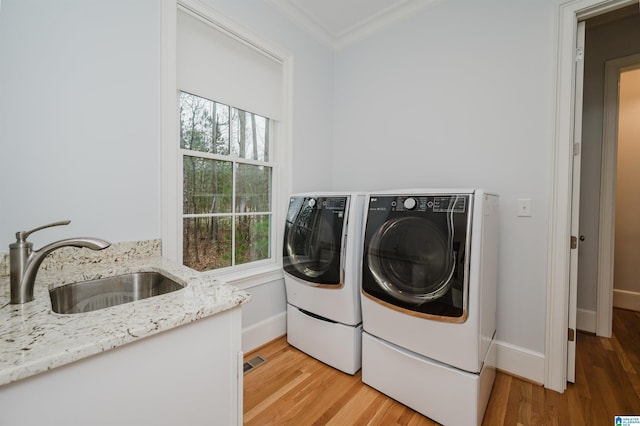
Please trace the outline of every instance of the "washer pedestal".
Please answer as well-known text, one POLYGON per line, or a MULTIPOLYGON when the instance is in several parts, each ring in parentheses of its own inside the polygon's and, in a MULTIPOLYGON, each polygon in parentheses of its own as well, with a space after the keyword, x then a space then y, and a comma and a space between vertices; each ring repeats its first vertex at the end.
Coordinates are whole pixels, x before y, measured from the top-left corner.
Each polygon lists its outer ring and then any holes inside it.
POLYGON ((287 337, 288 343, 315 358, 345 373, 353 375, 361 368, 362 340, 362 325, 349 326, 310 315, 287 303, 287 337))
POLYGON ((362 338, 363 353, 362 366, 362 381, 372 387, 443 425, 481 425, 495 377, 495 347, 492 342, 483 366, 478 375, 457 369, 411 352, 364 332, 362 338))

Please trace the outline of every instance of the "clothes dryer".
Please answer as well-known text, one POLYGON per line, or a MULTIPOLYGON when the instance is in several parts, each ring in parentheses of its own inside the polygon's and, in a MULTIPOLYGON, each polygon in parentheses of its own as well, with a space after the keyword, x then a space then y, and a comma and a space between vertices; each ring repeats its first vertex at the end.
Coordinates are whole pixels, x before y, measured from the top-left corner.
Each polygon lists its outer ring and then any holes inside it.
POLYGON ((361 367, 361 347, 362 325, 358 277, 362 246, 362 224, 365 193, 315 193, 310 194, 298 194, 291 196, 284 230, 283 260, 284 276, 287 298, 287 338, 289 343, 317 359, 348 374, 355 374, 361 367))
POLYGON ((443 424, 481 424, 495 375, 495 352, 492 344, 495 332, 497 266, 498 196, 481 190, 464 190, 406 190, 370 194, 366 201, 362 271, 363 354, 362 377, 364 382, 421 413, 443 424))

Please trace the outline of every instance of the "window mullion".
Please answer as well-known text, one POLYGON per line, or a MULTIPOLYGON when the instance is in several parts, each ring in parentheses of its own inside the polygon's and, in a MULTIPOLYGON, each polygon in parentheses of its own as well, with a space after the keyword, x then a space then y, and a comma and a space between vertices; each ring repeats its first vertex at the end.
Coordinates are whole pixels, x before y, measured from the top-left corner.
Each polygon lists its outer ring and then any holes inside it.
POLYGON ((181 148, 178 148, 182 156, 190 156, 223 161, 234 161, 240 164, 244 164, 260 166, 269 167, 274 167, 274 163, 270 161, 265 161, 248 159, 237 157, 230 155, 217 154, 181 148))
MULTIPOLYGON (((235 209, 236 204, 235 187, 236 183, 235 172, 235 161, 232 161, 231 168, 231 216, 230 214, 231 222, 231 267, 236 266, 235 251, 236 240, 235 229, 235 209)), ((228 149, 227 158, 231 154, 233 141, 232 133, 232 108, 228 106, 228 124, 227 128, 228 136, 227 134, 228 149)))
POLYGON ((237 165, 236 161, 233 161, 232 168, 232 223, 232 227, 231 231, 232 235, 231 255, 232 261, 232 266, 236 266, 236 222, 237 218, 236 209, 236 205, 237 201, 236 196, 236 183, 237 179, 236 172, 237 165))

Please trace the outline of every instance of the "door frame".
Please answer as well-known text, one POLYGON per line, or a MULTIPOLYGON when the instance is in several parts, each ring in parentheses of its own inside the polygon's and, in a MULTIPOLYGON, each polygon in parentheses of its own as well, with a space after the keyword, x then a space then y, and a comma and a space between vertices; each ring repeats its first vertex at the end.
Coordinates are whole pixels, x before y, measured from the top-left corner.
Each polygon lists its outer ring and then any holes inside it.
POLYGON ((585 47, 585 33, 586 23, 578 20, 575 45, 576 52, 575 56, 575 70, 574 99, 573 106, 574 110, 573 139, 572 176, 571 189, 572 198, 571 203, 571 248, 569 256, 570 267, 569 284, 568 323, 569 332, 573 331, 573 338, 569 338, 567 342, 567 381, 575 384, 575 372, 576 344, 575 331, 577 327, 577 309, 579 257, 580 244, 576 238, 579 234, 580 211, 576 206, 580 206, 581 170, 582 126, 584 89, 585 47))
POLYGON ((620 76, 622 72, 640 68, 640 53, 610 60, 605 63, 604 119, 603 126, 603 141, 602 151, 599 220, 599 236, 598 259, 596 322, 596 335, 609 338, 612 334, 612 323, 614 276, 615 218, 616 188, 619 103, 619 86, 620 76))
POLYGON ((554 133, 552 156, 551 201, 550 212, 547 280, 547 301, 545 347, 545 366, 544 383, 545 387, 563 393, 567 385, 567 341, 569 298, 569 281, 570 273, 577 273, 570 268, 570 242, 571 230, 573 151, 574 135, 575 63, 577 22, 632 4, 637 4, 639 0, 573 0, 562 3, 559 7, 557 41, 557 60, 554 133))

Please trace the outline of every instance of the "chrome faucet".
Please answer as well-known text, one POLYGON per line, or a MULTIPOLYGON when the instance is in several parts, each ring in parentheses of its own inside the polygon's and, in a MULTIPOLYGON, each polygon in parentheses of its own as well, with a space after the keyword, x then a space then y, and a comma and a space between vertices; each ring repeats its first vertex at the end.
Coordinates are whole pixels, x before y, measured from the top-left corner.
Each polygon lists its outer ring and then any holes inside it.
POLYGON ((55 226, 68 225, 70 220, 52 223, 27 231, 21 231, 16 233, 16 242, 9 245, 10 249, 10 304, 22 304, 33 300, 35 278, 42 262, 47 255, 58 248, 70 246, 72 247, 89 248, 93 250, 101 250, 110 246, 110 243, 99 239, 91 238, 75 238, 60 240, 44 246, 39 250, 33 252, 33 243, 26 241, 29 235, 39 230, 55 226))

